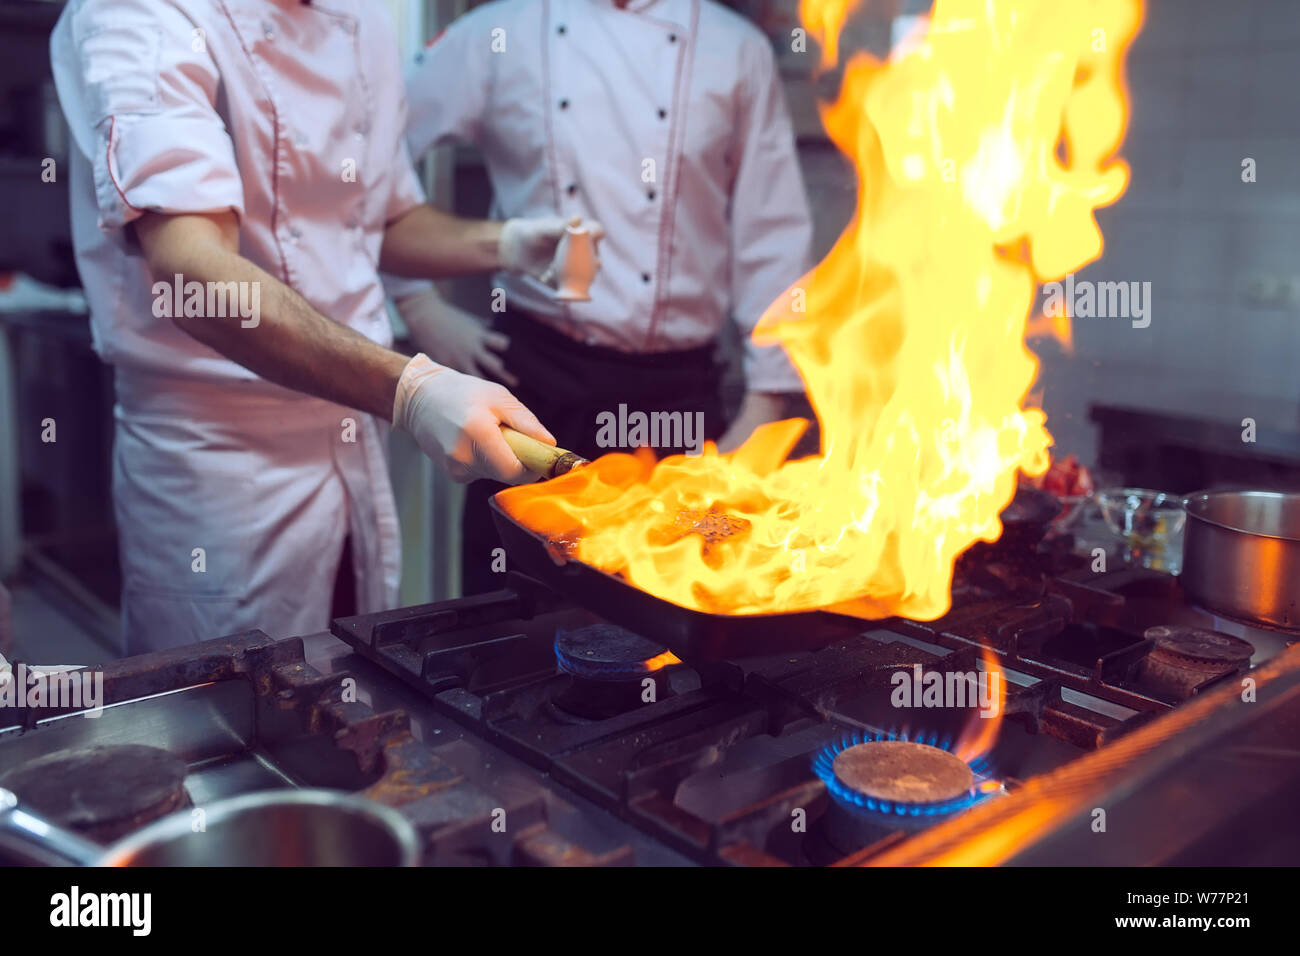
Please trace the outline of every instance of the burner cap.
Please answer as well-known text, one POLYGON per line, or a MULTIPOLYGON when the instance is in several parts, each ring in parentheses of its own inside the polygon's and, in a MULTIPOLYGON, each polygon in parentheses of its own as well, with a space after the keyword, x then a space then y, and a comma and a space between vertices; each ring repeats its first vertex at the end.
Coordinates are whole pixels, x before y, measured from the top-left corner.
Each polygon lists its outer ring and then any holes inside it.
POLYGON ((1145 637, 1155 641, 1155 652, 1178 663, 1191 666, 1202 665, 1241 665, 1250 661, 1255 649, 1249 642, 1220 632, 1183 626, 1158 625, 1148 628, 1144 633, 1145 637))
POLYGON ((881 740, 854 745, 840 752, 834 759, 833 771, 837 779, 846 787, 867 797, 899 803, 920 804, 939 803, 956 799, 969 791, 973 784, 973 773, 960 757, 939 748, 919 743, 895 740, 881 740))
POLYGON ((115 745, 58 751, 39 758, 0 776, 0 785, 14 792, 22 805, 60 825, 81 831, 95 840, 110 841, 189 803, 183 784, 187 770, 186 763, 163 749, 139 745, 115 745))
POLYGON ((561 631, 556 637, 555 648, 558 665, 564 672, 585 680, 608 681, 637 679, 670 663, 676 663, 676 658, 669 655, 665 646, 618 626, 602 623, 570 631, 561 631))

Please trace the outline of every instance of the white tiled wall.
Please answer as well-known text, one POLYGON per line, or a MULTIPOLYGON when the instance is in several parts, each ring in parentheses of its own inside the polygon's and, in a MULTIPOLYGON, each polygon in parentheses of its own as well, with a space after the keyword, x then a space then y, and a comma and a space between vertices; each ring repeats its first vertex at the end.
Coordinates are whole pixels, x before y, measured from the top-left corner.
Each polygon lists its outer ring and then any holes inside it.
MULTIPOLYGON (((1249 407, 1253 397, 1300 405, 1300 83, 1300 4, 1289 0, 1151 0, 1145 24, 1129 55, 1129 80, 1134 109, 1123 153, 1133 166, 1132 184, 1123 200, 1098 216, 1108 240, 1103 258, 1086 272, 1090 278, 1152 281, 1153 321, 1147 330, 1096 320, 1075 322, 1078 349, 1076 361, 1049 366, 1046 395, 1049 416, 1072 416, 1060 439, 1090 457, 1094 435, 1082 421, 1089 403, 1109 398, 1119 382, 1150 382, 1150 392, 1187 391, 1190 410, 1210 414, 1225 405, 1249 407), (1261 278, 1291 282, 1296 291, 1288 304, 1263 305, 1249 301, 1251 283, 1261 278), (1242 183, 1243 158, 1256 159, 1257 182, 1242 183)), ((1141 388, 1124 388, 1125 400, 1141 401, 1141 388)))
MULTIPOLYGON (((1097 216, 1106 238, 1103 257, 1081 274, 1088 279, 1152 282, 1152 323, 1141 330, 1122 320, 1076 319, 1074 356, 1044 358, 1044 391, 1050 426, 1061 449, 1093 459, 1096 437, 1086 419, 1089 404, 1109 398, 1141 403, 1144 395, 1188 392, 1192 409, 1210 412, 1226 404, 1249 407, 1252 396, 1300 406, 1300 0, 1148 0, 1145 25, 1129 53, 1128 75, 1134 109, 1122 153, 1132 165, 1132 181, 1124 198, 1097 216), (1260 276, 1290 281, 1296 291, 1289 305, 1263 306, 1247 302, 1248 285, 1260 276), (1257 160, 1257 183, 1241 182, 1242 158, 1257 160)), ((805 165, 818 221, 841 223, 844 205, 835 167, 821 160, 805 165)))

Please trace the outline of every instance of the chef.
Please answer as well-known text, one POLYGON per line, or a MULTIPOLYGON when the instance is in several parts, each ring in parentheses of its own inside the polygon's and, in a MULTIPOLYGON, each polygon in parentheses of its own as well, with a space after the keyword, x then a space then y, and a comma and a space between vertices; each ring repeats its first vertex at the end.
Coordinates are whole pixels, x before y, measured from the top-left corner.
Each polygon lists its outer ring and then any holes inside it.
MULTIPOLYGON (((784 416, 788 396, 802 392, 800 379, 779 346, 760 347, 747 338, 763 311, 806 272, 812 225, 771 44, 757 28, 738 14, 708 0, 497 0, 461 17, 429 45, 408 78, 408 146, 416 157, 435 144, 458 140, 477 145, 485 158, 498 216, 577 216, 601 222, 600 267, 587 302, 562 302, 527 275, 498 276, 507 309, 484 303, 493 327, 439 299, 433 289, 391 288, 416 343, 441 362, 507 383, 554 430, 562 445, 589 457, 617 449, 600 446, 598 422, 627 411, 702 414, 706 435, 730 451, 757 425, 784 416), (715 345, 729 319, 745 334, 745 397, 735 420, 724 422, 715 345)), ((471 485, 465 509, 463 578, 466 594, 499 586, 501 564, 484 499, 499 486, 483 481, 471 485)))
POLYGON ((431 277, 481 270, 542 274, 551 266, 563 222, 554 216, 479 223, 441 215, 425 204, 401 136, 405 115, 395 37, 375 0, 336 0, 318 5, 288 0, 70 0, 52 35, 51 54, 59 99, 75 140, 69 176, 75 251, 91 310, 95 347, 116 373, 114 492, 124 580, 122 621, 127 653, 153 650, 257 627, 281 637, 325 628, 346 539, 357 611, 376 611, 396 603, 400 538, 384 455, 388 423, 408 429, 425 452, 445 463, 456 477, 520 481, 526 473, 500 435, 501 422, 553 443, 537 419, 502 386, 394 352, 377 270, 431 277))

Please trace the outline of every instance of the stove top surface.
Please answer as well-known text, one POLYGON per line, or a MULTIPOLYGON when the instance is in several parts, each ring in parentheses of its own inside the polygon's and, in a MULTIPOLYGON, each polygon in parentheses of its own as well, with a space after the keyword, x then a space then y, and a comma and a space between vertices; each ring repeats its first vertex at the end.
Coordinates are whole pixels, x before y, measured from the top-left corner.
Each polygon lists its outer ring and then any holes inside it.
MULTIPOLYGON (((974 818, 1125 740, 1196 703, 1233 696, 1245 676, 1282 653, 1295 636, 1255 627, 1221 630, 1221 620, 1184 602, 1175 578, 1138 568, 1097 574, 1081 559, 1040 554, 1029 568, 986 554, 960 568, 951 612, 934 622, 829 618, 818 648, 698 664, 566 601, 532 580, 511 573, 498 593, 335 621, 331 632, 464 728, 467 740, 489 744, 534 767, 559 791, 578 795, 629 824, 639 833, 698 862, 761 865, 837 865, 885 860, 922 834, 974 818)), ((1121 769, 1137 773, 1164 737, 1160 732, 1121 769)), ((1098 788, 1117 785, 1105 773, 1093 772, 1098 788)))
POLYGON ((933 622, 816 616, 793 643, 802 649, 705 662, 690 660, 515 573, 495 593, 334 621, 331 633, 277 642, 256 631, 104 665, 104 712, 93 721, 49 705, 17 710, 15 725, 0 728, 0 767, 37 765, 52 754, 146 745, 167 751, 183 766, 183 791, 168 788, 169 800, 128 801, 105 818, 113 827, 157 806, 199 805, 222 796, 279 787, 324 786, 350 790, 399 808, 420 830, 427 864, 594 866, 639 864, 828 865, 935 863, 1296 863, 1300 842, 1290 815, 1300 784, 1300 655, 1294 635, 1229 621, 1185 603, 1174 578, 1137 568, 1100 573, 1068 554, 1012 558, 988 550, 962 557, 950 613, 933 622))

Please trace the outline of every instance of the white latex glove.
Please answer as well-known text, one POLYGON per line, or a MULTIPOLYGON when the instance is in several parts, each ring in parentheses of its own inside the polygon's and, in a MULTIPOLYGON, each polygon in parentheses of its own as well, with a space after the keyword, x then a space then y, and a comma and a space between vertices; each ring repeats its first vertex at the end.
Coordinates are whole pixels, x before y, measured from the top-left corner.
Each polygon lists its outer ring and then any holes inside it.
POLYGON ((482 477, 510 483, 528 482, 535 477, 517 458, 500 433, 501 423, 553 446, 556 441, 531 412, 503 386, 438 365, 422 353, 409 360, 399 380, 394 403, 393 425, 408 430, 424 453, 445 466, 454 480, 464 482, 482 477))
MULTIPOLYGON (((549 285, 556 286, 561 264, 558 259, 559 244, 568 225, 583 225, 583 218, 574 216, 568 219, 557 217, 522 218, 509 219, 504 223, 499 240, 499 258, 506 271, 528 274, 549 285)), ((585 227, 596 243, 605 236, 603 228, 598 221, 586 220, 585 227)))
POLYGON ((435 288, 430 288, 410 295, 395 304, 415 346, 437 362, 464 373, 501 381, 512 387, 518 381, 504 366, 501 355, 509 345, 508 337, 492 330, 475 316, 444 300, 435 288))

